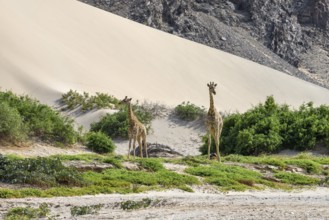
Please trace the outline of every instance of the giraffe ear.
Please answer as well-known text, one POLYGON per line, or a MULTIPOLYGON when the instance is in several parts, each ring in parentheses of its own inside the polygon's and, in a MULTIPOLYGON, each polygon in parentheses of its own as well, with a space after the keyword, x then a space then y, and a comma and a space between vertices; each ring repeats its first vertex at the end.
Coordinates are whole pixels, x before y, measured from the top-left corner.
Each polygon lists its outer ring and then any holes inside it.
POLYGON ((131 98, 127 100, 129 101, 129 102, 133 99, 131 98))
POLYGON ((208 88, 210 86, 208 82, 207 84, 208 88))
POLYGON ((217 83, 214 85, 217 86, 217 83))

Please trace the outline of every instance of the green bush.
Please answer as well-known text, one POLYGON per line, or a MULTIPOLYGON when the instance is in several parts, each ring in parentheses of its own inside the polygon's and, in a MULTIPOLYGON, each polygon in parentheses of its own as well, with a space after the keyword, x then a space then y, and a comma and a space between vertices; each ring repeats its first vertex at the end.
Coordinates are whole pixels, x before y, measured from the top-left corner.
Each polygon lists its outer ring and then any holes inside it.
MULTIPOLYGON (((17 111, 20 117, 28 135, 36 137, 46 141, 56 142, 60 142, 66 144, 72 144, 76 142, 78 134, 74 129, 73 125, 73 121, 67 117, 62 116, 57 112, 52 109, 47 105, 41 104, 37 101, 27 96, 18 96, 9 91, 10 92, 0 92, 0 103, 7 103, 11 111, 12 111, 11 116, 18 118, 17 111)), ((16 119, 17 124, 19 120, 20 119, 16 119)))
POLYGON ((140 201, 136 201, 128 200, 120 203, 120 205, 121 209, 126 210, 132 210, 136 209, 145 208, 149 207, 151 204, 152 200, 148 198, 144 198, 140 201))
POLYGON ((15 140, 22 140, 25 136, 26 138, 27 130, 24 125, 21 117, 17 109, 10 107, 6 102, 2 102, 1 104, 0 102, 0 138, 2 139, 15 140))
POLYGON ((110 153, 114 151, 115 150, 115 146, 111 139, 108 136, 101 132, 91 132, 87 134, 87 139, 86 144, 88 148, 95 152, 100 153, 110 153))
MULTIPOLYGON (((317 143, 322 143, 329 147, 329 106, 322 106, 315 108, 312 103, 303 104, 298 110, 290 110, 287 105, 278 105, 272 96, 267 98, 264 104, 260 104, 248 111, 242 114, 236 113, 228 116, 224 118, 224 123, 220 143, 220 153, 227 154, 257 155, 265 153, 274 153, 284 149, 309 150, 314 148, 317 143)), ((204 143, 199 150, 204 154, 207 154, 207 136, 202 139, 204 143)), ((211 149, 214 153, 214 142, 213 140, 211 149)))
POLYGON ((98 214, 99 210, 105 205, 102 204, 97 204, 99 205, 82 206, 74 206, 70 209, 71 211, 71 215, 74 216, 84 215, 93 214, 93 215, 98 214))
POLYGON ((0 181, 2 182, 14 184, 29 184, 37 186, 55 186, 59 185, 78 186, 84 185, 84 181, 79 173, 75 169, 66 167, 58 159, 40 158, 32 159, 34 158, 22 159, 10 159, 7 157, 0 155, 0 181))
POLYGON ((318 184, 320 181, 320 179, 303 175, 294 173, 283 172, 279 172, 274 175, 274 176, 279 179, 281 179, 282 182, 295 185, 311 185, 318 184))
POLYGON ((146 158, 144 159, 137 159, 137 161, 140 167, 142 167, 142 168, 147 170, 148 171, 156 172, 160 170, 163 170, 164 168, 163 164, 157 159, 153 158, 146 158))
POLYGON ((269 185, 271 182, 264 181, 261 174, 255 171, 250 170, 238 166, 234 166, 221 164, 222 165, 214 164, 216 165, 204 166, 190 167, 185 170, 188 174, 199 176, 204 178, 205 182, 210 184, 219 186, 223 191, 230 190, 243 191, 247 189, 253 188, 257 188, 256 184, 260 184, 269 185))
POLYGON ((6 214, 4 219, 7 220, 22 220, 46 218, 49 213, 50 213, 50 209, 49 209, 47 204, 46 203, 42 203, 39 207, 40 208, 24 207, 16 207, 9 209, 9 210, 6 214))
POLYGON ((196 105, 189 102, 185 103, 184 101, 183 103, 175 107, 175 113, 180 119, 188 121, 192 121, 196 119, 205 115, 205 109, 197 106, 196 105))
POLYGON ((77 108, 81 107, 82 112, 86 112, 94 109, 111 108, 111 109, 117 106, 119 102, 119 100, 112 96, 104 93, 96 93, 96 95, 89 95, 89 93, 85 92, 84 91, 82 95, 76 91, 70 90, 70 91, 62 95, 61 101, 65 106, 66 104, 66 110, 73 110, 77 108))
MULTIPOLYGON (((127 138, 128 136, 128 128, 129 124, 128 119, 128 114, 127 109, 122 108, 118 112, 111 114, 106 114, 99 122, 93 123, 91 124, 91 128, 90 130, 95 132, 100 131, 112 138, 127 138)), ((133 108, 135 114, 138 119, 145 125, 147 130, 151 129, 150 128, 150 125, 153 118, 152 113, 148 111, 144 108, 142 106, 138 106, 134 105, 133 108)))

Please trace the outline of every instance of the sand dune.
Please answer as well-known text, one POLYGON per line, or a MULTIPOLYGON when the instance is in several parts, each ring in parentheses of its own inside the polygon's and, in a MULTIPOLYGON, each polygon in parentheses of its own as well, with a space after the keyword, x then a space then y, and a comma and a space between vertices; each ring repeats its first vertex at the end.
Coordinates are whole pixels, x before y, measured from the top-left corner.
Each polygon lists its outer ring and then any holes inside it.
POLYGON ((218 50, 185 40, 139 24, 73 0, 46 1, 42 0, 27 1, 11 0, 0 0, 0 88, 5 89, 11 89, 16 92, 29 94, 49 104, 54 104, 61 94, 71 89, 92 92, 105 92, 120 97, 127 95, 142 100, 156 101, 170 105, 175 105, 188 100, 196 104, 208 106, 208 94, 206 83, 213 80, 219 84, 218 93, 215 100, 219 110, 224 111, 245 110, 263 100, 269 95, 274 95, 277 100, 295 106, 304 102, 313 101, 317 104, 329 104, 329 90, 314 85, 274 70, 218 50))

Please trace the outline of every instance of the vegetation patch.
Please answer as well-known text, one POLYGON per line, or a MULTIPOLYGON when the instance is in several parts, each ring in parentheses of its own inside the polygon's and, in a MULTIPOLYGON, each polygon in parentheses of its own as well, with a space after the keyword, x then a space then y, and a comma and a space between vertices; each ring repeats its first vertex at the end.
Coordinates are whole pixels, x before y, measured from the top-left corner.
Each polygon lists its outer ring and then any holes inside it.
POLYGON ((320 181, 320 179, 307 176, 299 174, 293 173, 283 172, 279 172, 274 175, 277 178, 282 180, 282 182, 294 185, 311 185, 318 184, 320 181))
POLYGON ((123 160, 122 157, 118 156, 114 156, 112 157, 108 157, 104 158, 102 162, 105 163, 112 164, 114 167, 119 168, 123 168, 122 163, 123 160))
POLYGON ((257 172, 253 171, 240 167, 221 164, 221 165, 200 166, 188 168, 187 167, 186 172, 192 175, 200 176, 204 178, 206 182, 220 187, 224 191, 232 190, 241 191, 248 189, 254 188, 258 188, 255 184, 260 184, 272 187, 275 185, 269 181, 265 180, 261 174, 257 172))
POLYGON ((42 203, 39 207, 40 208, 24 207, 17 207, 9 209, 4 218, 6 220, 23 220, 36 219, 45 218, 49 215, 50 211, 47 204, 46 203, 42 203))
POLYGON ((41 140, 64 144, 72 144, 76 142, 78 135, 73 126, 73 120, 63 116, 59 112, 55 111, 50 107, 39 102, 27 96, 19 96, 9 91, 7 92, 0 92, 0 139, 7 139, 24 140, 25 137, 30 136, 40 138, 41 140))
POLYGON ((178 159, 174 159, 166 160, 166 162, 168 162, 180 164, 191 166, 195 167, 203 164, 204 165, 208 164, 217 163, 217 161, 214 161, 208 160, 206 156, 188 156, 178 159))
POLYGON ((87 135, 86 142, 86 146, 91 150, 94 152, 101 153, 111 153, 115 150, 115 146, 111 138, 101 132, 89 132, 87 135))
POLYGON ((102 161, 107 156, 96 154, 79 154, 77 155, 54 155, 49 157, 51 158, 58 159, 62 161, 70 161, 79 160, 88 162, 97 161, 102 161))
POLYGON ((144 208, 146 208, 150 206, 152 202, 152 200, 148 198, 143 198, 142 200, 138 201, 128 200, 120 203, 120 208, 124 210, 134 210, 144 208))
MULTIPOLYGON (((134 160, 143 169, 135 171, 123 169, 122 162, 126 160, 123 156, 86 154, 73 156, 65 155, 59 155, 48 158, 25 159, 13 157, 0 157, 0 167, 2 182, 11 183, 25 183, 43 188, 0 189, 0 198, 44 197, 63 196, 74 196, 119 193, 137 193, 149 190, 178 189, 193 193, 191 186, 206 183, 218 186, 219 190, 227 191, 232 190, 241 191, 249 189, 257 189, 272 188, 289 189, 307 186, 328 185, 328 176, 322 166, 327 161, 326 157, 316 157, 304 154, 293 157, 273 156, 263 156, 257 157, 251 156, 231 155, 223 157, 223 162, 235 162, 239 165, 219 164, 215 161, 206 160, 206 156, 187 157, 179 159, 141 158, 134 160), (86 171, 80 173, 73 169, 64 167, 60 160, 83 160, 91 162, 115 164, 115 168, 106 169, 100 172, 86 171), (185 169, 186 175, 167 170, 162 162, 183 164, 189 166, 185 169), (310 171, 304 175, 285 172, 291 165, 305 169, 310 171), (317 174, 320 178, 315 178, 307 174, 317 174), (251 170, 243 167, 253 167, 259 172, 251 170), (255 164, 255 166, 249 165, 245 164, 255 164)), ((82 208, 82 212, 89 208, 82 208)))
POLYGON ((62 165, 61 161, 57 159, 43 158, 14 159, 10 159, 4 156, 0 155, 0 181, 5 183, 18 184, 28 184, 41 187, 45 187, 62 185, 71 186, 81 186, 85 184, 85 183, 80 174, 76 170, 72 168, 68 168, 62 165))
POLYGON ((75 206, 71 207, 70 211, 72 216, 77 216, 91 214, 97 214, 104 205, 102 204, 97 204, 99 205, 82 206, 75 206))
POLYGON ((202 117, 205 115, 206 111, 204 107, 200 108, 202 107, 196 106, 196 105, 189 102, 184 102, 175 107, 175 114, 182 120, 191 121, 195 120, 200 117, 202 117))
MULTIPOLYGON (((199 182, 196 177, 180 174, 170 171, 166 170, 162 170, 155 172, 131 171, 120 169, 113 170, 108 169, 103 172, 100 177, 103 181, 107 181, 112 182, 113 180, 120 181, 123 183, 132 184, 139 184, 149 186, 160 185, 168 188, 187 184, 190 185, 194 184, 198 184, 199 182)), ((91 180, 95 178, 93 177, 91 180)))
POLYGON ((90 95, 89 93, 85 92, 81 94, 76 91, 70 90, 70 91, 62 95, 61 102, 66 106, 63 110, 73 110, 79 108, 81 108, 82 112, 86 112, 95 109, 99 109, 108 108, 113 109, 117 107, 119 102, 119 100, 113 96, 103 93, 98 93, 97 91, 96 95, 90 95))
POLYGON ((157 171, 165 169, 162 163, 159 159, 151 158, 146 158, 144 159, 137 159, 137 162, 140 167, 148 171, 156 172, 157 171))
MULTIPOLYGON (((99 122, 93 123, 91 124, 91 128, 90 130, 95 132, 99 131, 102 132, 112 138, 127 138, 128 136, 128 124, 129 126, 127 108, 121 108, 118 112, 110 114, 106 114, 99 122)), ((132 107, 135 114, 138 119, 145 125, 147 130, 149 130, 151 125, 151 122, 153 118, 152 112, 142 106, 138 105, 133 105, 132 107)))
POLYGON ((274 156, 261 156, 257 157, 253 156, 231 155, 225 156, 222 161, 227 161, 243 163, 256 164, 266 164, 278 167, 279 170, 284 170, 290 165, 294 165, 303 169, 308 173, 313 174, 319 174, 323 171, 322 164, 327 164, 328 160, 328 157, 318 157, 309 155, 305 156, 307 155, 303 153, 300 155, 298 155, 294 157, 274 156))
MULTIPOLYGON (((312 102, 301 105, 298 110, 292 110, 286 105, 281 105, 277 104, 272 96, 267 98, 264 104, 260 104, 242 114, 236 113, 230 115, 224 118, 224 124, 220 141, 221 151, 224 154, 258 155, 266 153, 274 153, 284 149, 292 149, 301 151, 314 149, 317 143, 319 143, 329 147, 329 106, 322 105, 318 107, 314 107, 312 102)), ((207 138, 204 138, 204 143, 200 149, 203 154, 207 154, 207 138)), ((211 148, 213 153, 215 149, 214 143, 211 148)))

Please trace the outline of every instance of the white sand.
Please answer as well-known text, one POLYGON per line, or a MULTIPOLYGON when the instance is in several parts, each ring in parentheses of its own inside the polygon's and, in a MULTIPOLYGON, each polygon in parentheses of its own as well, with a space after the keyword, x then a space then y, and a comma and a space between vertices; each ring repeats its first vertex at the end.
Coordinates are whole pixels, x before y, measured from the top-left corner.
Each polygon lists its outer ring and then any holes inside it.
POLYGON ((209 106, 208 90, 206 85, 210 80, 218 83, 218 94, 215 98, 216 105, 220 111, 245 110, 265 99, 269 95, 274 95, 277 100, 296 106, 304 102, 313 101, 317 104, 329 104, 329 91, 325 89, 238 57, 150 28, 73 0, 46 1, 42 0, 27 1, 13 0, 8 1, 0 0, 0 7, 0 88, 31 95, 49 104, 54 104, 61 94, 71 89, 90 92, 106 92, 120 98, 127 95, 140 100, 158 101, 173 106, 188 100, 196 104, 209 106))
MULTIPOLYGON (((191 155, 192 156, 201 154, 199 148, 202 144, 202 136, 206 134, 204 123, 200 120, 191 122, 185 122, 169 116, 165 116, 164 118, 158 118, 152 121, 151 130, 147 136, 147 143, 155 143, 168 146, 185 156, 191 155)), ((125 155, 128 153, 129 140, 115 140, 116 148, 115 152, 118 154, 125 155)), ((136 143, 136 147, 139 145, 136 143)))
POLYGON ((239 193, 215 194, 199 193, 186 193, 179 190, 175 190, 162 192, 151 192, 139 194, 121 195, 100 195, 94 196, 46 198, 16 199, 1 199, 0 215, 3 215, 9 207, 28 206, 36 207, 45 202, 52 205, 51 210, 51 215, 56 217, 56 219, 76 219, 71 216, 70 210, 74 206, 79 206, 104 205, 101 209, 98 214, 94 214, 77 216, 77 219, 233 219, 263 219, 280 219, 284 220, 293 219, 319 219, 324 220, 329 218, 329 191, 326 187, 300 192, 263 191, 261 192, 254 191, 239 193), (151 207, 144 209, 128 211, 123 211, 120 207, 120 203, 130 200, 140 201, 144 198, 150 198, 153 202, 151 207))

